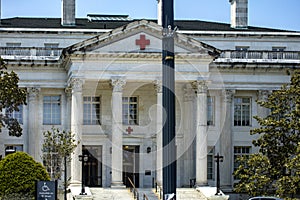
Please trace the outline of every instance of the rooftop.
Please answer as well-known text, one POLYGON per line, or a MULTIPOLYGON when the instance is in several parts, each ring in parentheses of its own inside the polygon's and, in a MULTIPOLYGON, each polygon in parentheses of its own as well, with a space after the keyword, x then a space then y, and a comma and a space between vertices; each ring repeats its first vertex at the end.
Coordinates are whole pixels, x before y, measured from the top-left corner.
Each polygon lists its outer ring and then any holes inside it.
MULTIPOLYGON (((76 18, 76 26, 61 26, 61 18, 39 18, 17 17, 11 18, 1 19, 0 29, 3 28, 32 28, 55 29, 113 29, 129 24, 128 23, 141 20, 143 19, 132 19, 126 15, 101 15, 91 14, 84 18, 76 18)), ((231 28, 230 24, 225 23, 213 22, 197 20, 175 20, 174 24, 179 30, 190 31, 213 31, 234 32, 238 31, 249 32, 298 32, 294 31, 284 30, 268 28, 250 26, 246 29, 239 29, 231 28)), ((150 19, 145 19, 156 23, 158 20, 150 19)))

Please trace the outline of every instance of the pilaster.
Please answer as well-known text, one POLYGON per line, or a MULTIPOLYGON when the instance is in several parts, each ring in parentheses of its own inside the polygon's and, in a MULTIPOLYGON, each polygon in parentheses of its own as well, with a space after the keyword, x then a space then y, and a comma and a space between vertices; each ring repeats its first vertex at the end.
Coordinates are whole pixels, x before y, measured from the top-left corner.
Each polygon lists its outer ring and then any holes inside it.
POLYGON ((157 101, 156 124, 156 140, 157 146, 156 157, 156 174, 157 172, 156 178, 157 184, 160 186, 162 186, 163 173, 162 171, 163 167, 162 160, 163 153, 162 136, 163 121, 162 116, 162 107, 163 109, 162 102, 162 81, 160 80, 156 80, 154 83, 155 90, 156 90, 157 97, 157 101))
POLYGON ((111 85, 113 86, 112 97, 112 104, 111 102, 112 108, 112 167, 111 165, 112 171, 112 180, 111 187, 124 187, 123 180, 122 171, 123 173, 123 141, 122 120, 122 92, 124 87, 127 81, 121 78, 115 78, 111 80, 111 85))
MULTIPOLYGON (((260 101, 264 101, 264 102, 268 100, 268 97, 271 93, 271 91, 265 90, 259 90, 257 96, 258 94, 258 100, 260 101)), ((259 105, 258 104, 258 109, 257 113, 259 117, 267 117, 269 113, 270 112, 268 108, 263 107, 259 105)))

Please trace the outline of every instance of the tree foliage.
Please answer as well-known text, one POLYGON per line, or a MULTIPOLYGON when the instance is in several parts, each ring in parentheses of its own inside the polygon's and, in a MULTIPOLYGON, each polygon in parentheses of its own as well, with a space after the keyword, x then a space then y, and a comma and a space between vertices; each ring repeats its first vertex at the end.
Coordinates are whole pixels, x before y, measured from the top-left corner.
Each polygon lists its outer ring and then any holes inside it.
POLYGON ((23 104, 26 104, 26 95, 27 93, 25 89, 21 88, 18 87, 18 84, 19 80, 18 76, 14 71, 8 72, 6 67, 2 59, 0 57, 0 111, 5 110, 5 114, 0 112, 0 133, 2 128, 7 128, 10 136, 16 136, 18 137, 22 135, 22 129, 19 123, 16 119, 12 117, 12 113, 15 111, 19 111, 18 105, 19 106, 23 104))
POLYGON ((254 146, 259 147, 259 153, 252 155, 248 158, 240 158, 241 164, 235 175, 241 181, 235 186, 235 191, 240 192, 246 192, 252 195, 267 195, 275 193, 280 196, 287 196, 292 197, 297 194, 299 194, 300 183, 299 164, 300 124, 300 71, 296 70, 292 76, 290 84, 282 86, 281 89, 272 92, 266 101, 258 101, 259 105, 269 110, 268 116, 264 117, 255 116, 255 117, 261 127, 251 130, 250 134, 253 135, 258 134, 259 138, 253 141, 254 146))
POLYGON ((40 180, 50 180, 49 175, 46 170, 41 163, 36 162, 32 157, 27 154, 23 152, 17 152, 8 155, 0 161, 0 195, 2 198, 13 195, 15 196, 18 195, 24 196, 25 195, 34 196, 35 190, 35 181, 40 180))
POLYGON ((47 131, 43 133, 44 137, 44 141, 42 149, 43 153, 43 161, 50 175, 52 180, 60 179, 63 171, 63 161, 66 156, 67 161, 69 162, 71 158, 71 152, 72 154, 79 143, 80 142, 76 142, 75 135, 70 132, 71 131, 60 130, 57 128, 52 127, 52 129, 47 131))

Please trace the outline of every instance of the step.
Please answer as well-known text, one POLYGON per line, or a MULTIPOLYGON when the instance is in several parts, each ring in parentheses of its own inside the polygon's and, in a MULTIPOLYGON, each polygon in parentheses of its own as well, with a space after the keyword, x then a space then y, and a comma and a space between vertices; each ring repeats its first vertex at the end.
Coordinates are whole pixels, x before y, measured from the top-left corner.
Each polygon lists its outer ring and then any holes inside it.
POLYGON ((121 189, 109 188, 90 188, 90 190, 93 196, 93 200, 133 200, 133 196, 130 192, 128 188, 121 189))
POLYGON ((139 193, 139 200, 143 200, 144 198, 144 196, 145 194, 148 199, 149 200, 159 200, 158 196, 159 195, 155 193, 155 189, 151 188, 139 188, 137 189, 139 193))

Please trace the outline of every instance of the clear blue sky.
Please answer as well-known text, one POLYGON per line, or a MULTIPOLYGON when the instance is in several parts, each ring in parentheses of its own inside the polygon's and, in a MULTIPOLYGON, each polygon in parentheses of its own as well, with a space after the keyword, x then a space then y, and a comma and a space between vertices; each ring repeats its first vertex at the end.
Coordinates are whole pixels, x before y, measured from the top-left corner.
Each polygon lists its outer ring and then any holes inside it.
MULTIPOLYGON (((249 0, 249 26, 256 26, 300 31, 300 0, 249 0)), ((142 18, 155 19, 157 14, 157 0, 76 0, 76 17, 85 17, 89 14, 128 14, 130 17, 138 19, 142 18)), ((175 19, 194 19, 219 22, 230 23, 230 5, 229 0, 174 0, 175 8, 175 19)), ((19 17, 61 17, 61 0, 1 0, 1 12, 2 18, 19 17)))

